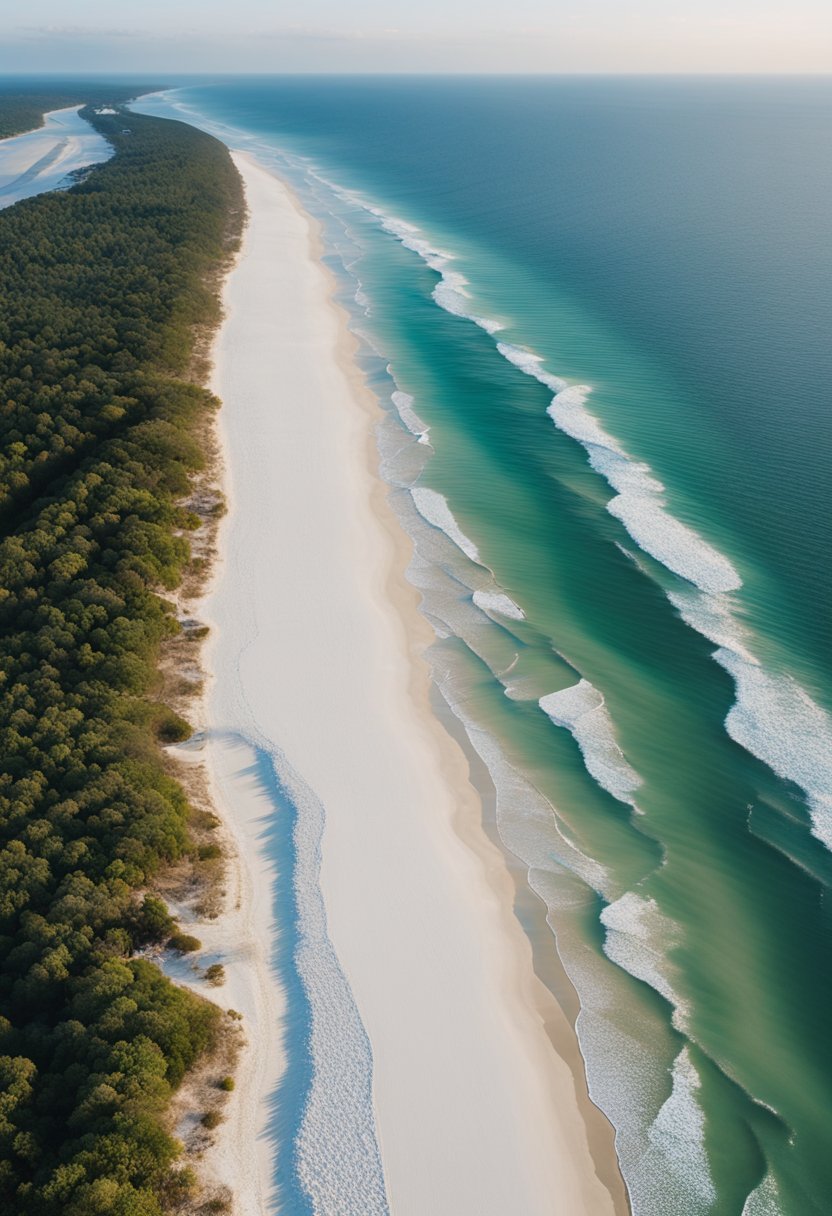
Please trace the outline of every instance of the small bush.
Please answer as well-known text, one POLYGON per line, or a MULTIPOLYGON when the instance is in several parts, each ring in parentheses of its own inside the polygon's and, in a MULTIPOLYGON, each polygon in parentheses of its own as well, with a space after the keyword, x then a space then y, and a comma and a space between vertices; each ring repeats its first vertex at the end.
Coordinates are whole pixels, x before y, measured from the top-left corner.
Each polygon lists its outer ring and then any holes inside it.
POLYGON ((203 861, 217 859, 222 856, 222 850, 220 846, 216 844, 201 845, 198 850, 199 859, 203 861))
POLYGON ((158 718, 156 724, 156 731, 157 737, 161 743, 168 745, 184 741, 192 735, 192 728, 186 720, 165 706, 158 718))
POLYGON ((194 1171, 189 1167, 173 1170, 166 1183, 164 1190, 165 1196, 169 1203, 176 1205, 183 1203, 187 1198, 195 1194, 198 1189, 198 1183, 194 1171))
POLYGON ((226 1092, 230 1092, 234 1090, 235 1086, 234 1078, 230 1076, 225 1076, 218 1084, 218 1088, 226 1092))
POLYGON ((169 944, 170 948, 181 954, 191 953, 200 950, 202 945, 201 941, 194 936, 181 932, 177 932, 172 935, 169 940, 169 944))
POLYGON ((225 980, 225 970, 223 965, 219 963, 214 963, 207 968, 205 972, 205 977, 208 982, 215 986, 223 984, 225 980))
POLYGON ((201 1122, 204 1127, 209 1130, 215 1129, 222 1122, 222 1117, 219 1111, 215 1110, 212 1110, 205 1113, 202 1117, 201 1122))

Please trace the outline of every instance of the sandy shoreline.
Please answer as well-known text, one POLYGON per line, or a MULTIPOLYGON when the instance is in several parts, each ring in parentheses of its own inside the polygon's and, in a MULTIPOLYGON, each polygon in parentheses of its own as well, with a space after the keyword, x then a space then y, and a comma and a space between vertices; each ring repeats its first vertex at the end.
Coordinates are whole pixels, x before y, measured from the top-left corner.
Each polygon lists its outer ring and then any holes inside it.
MULTIPOLYGON (((244 1013, 249 1046, 211 1168, 235 1189, 244 1216, 275 1210, 273 1166, 285 1177, 291 1132, 301 1130, 312 1148, 327 1127, 294 1126, 272 1106, 276 1090, 291 1108, 292 1035, 305 1033, 292 1019, 276 900, 285 899, 287 848, 266 840, 270 819, 287 818, 258 765, 258 749, 274 744, 322 806, 321 888, 329 935, 372 1051, 372 1111, 391 1212, 424 1216, 619 1212, 624 1210, 611 1147, 596 1126, 588 1132, 571 1069, 553 1049, 546 1022, 554 1001, 533 970, 531 946, 513 911, 515 887, 504 858, 482 827, 482 804, 469 779, 467 760, 430 710, 427 667, 418 655, 433 636, 404 577, 410 547, 387 505, 371 433, 377 406, 352 362, 352 341, 315 252, 312 226, 280 181, 238 153, 251 216, 242 254, 225 287, 226 320, 217 339, 214 388, 225 404, 220 418, 232 510, 222 530, 223 560, 203 611, 213 630, 205 658, 212 675, 207 752, 215 794, 235 837, 240 863, 233 905, 206 946, 223 956, 229 977, 221 1002, 244 1013), (615 1200, 599 1178, 594 1161, 612 1154, 602 1171, 616 1191, 615 1200)), ((326 1163, 330 1182, 358 1185, 337 1163, 326 1163)), ((336 1209, 369 1213, 371 1205, 336 1209)))

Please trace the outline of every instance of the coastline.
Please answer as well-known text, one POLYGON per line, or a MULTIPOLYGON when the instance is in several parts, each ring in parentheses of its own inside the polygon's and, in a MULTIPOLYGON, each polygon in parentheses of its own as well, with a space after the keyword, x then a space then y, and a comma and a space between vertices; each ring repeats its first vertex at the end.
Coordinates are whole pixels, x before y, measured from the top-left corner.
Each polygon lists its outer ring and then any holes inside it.
MULTIPOLYGON (((213 788, 238 844, 232 921, 224 913, 215 941, 205 932, 206 948, 223 953, 229 977, 221 1001, 243 1011, 250 1045, 243 1054, 237 1089, 211 1159, 213 1172, 245 1184, 236 1196, 242 1212, 262 1212, 272 1189, 269 1142, 254 1133, 269 1123, 269 1102, 288 1069, 279 1029, 286 996, 264 942, 275 929, 268 895, 281 876, 261 837, 269 808, 248 747, 233 735, 240 691, 247 693, 243 651, 265 643, 278 683, 278 741, 327 807, 321 879, 331 937, 361 1014, 374 1056, 373 1098, 378 1141, 393 1212, 504 1212, 507 1204, 525 1212, 626 1212, 610 1129, 606 1146, 597 1120, 589 1137, 572 1067, 552 1047, 551 1025, 560 1011, 532 967, 532 949, 514 912, 516 889, 504 856, 483 828, 483 806, 469 778, 469 763, 431 710, 428 668, 421 656, 433 634, 418 609, 418 593, 404 578, 411 548, 386 501, 373 434, 378 407, 353 360, 354 339, 334 301, 311 223, 281 182, 242 154, 233 155, 246 184, 250 217, 242 252, 224 287, 226 319, 215 341, 214 390, 225 402, 219 422, 229 501, 240 503, 242 432, 239 395, 240 337, 257 325, 255 279, 269 278, 257 245, 292 231, 284 250, 304 279, 310 298, 291 310, 298 329, 313 322, 329 363, 324 373, 333 396, 322 405, 338 412, 347 451, 339 450, 341 508, 353 516, 347 567, 354 567, 353 603, 367 635, 384 642, 374 679, 396 716, 393 731, 423 792, 401 834, 384 822, 385 776, 350 770, 351 756, 321 760, 315 738, 316 702, 298 705, 313 674, 268 652, 271 641, 293 634, 292 647, 313 654, 320 633, 304 609, 280 610, 265 639, 256 613, 267 605, 256 597, 235 610, 250 619, 235 640, 232 616, 236 515, 221 524, 221 555, 203 611, 213 628, 204 659, 212 675, 207 754, 213 788), (394 911, 406 885, 415 909, 438 886, 455 921, 449 927, 441 911, 394 911), (395 855, 410 842, 409 866, 421 860, 422 870, 395 880, 395 855), (368 777, 377 806, 365 818, 358 789, 368 777), (370 905, 380 903, 394 914, 382 933, 370 905), (373 899, 350 884, 352 867, 360 867, 373 899), (615 1200, 595 1171, 604 1158, 603 1177, 620 1183, 615 1200), (229 694, 227 663, 241 671, 239 687, 229 694), (352 798, 339 798, 339 784, 355 782, 352 798), (239 302, 242 277, 251 303, 239 302)), ((285 420, 282 441, 298 450, 283 454, 274 477, 292 478, 299 510, 307 495, 333 495, 322 467, 309 464, 308 436, 285 420)), ((329 520, 315 519, 296 558, 312 581, 326 563, 315 542, 327 542, 329 520)), ((348 709, 356 676, 344 654, 341 671, 327 669, 348 709)), ((259 723, 269 690, 254 687, 249 708, 259 723)), ((281 526, 267 519, 265 541, 281 526)))
MULTIPOLYGON (((367 415, 366 468, 370 475, 373 512, 390 539, 392 554, 384 591, 402 624, 410 661, 412 698, 434 734, 450 789, 464 793, 455 807, 453 827, 462 842, 478 859, 499 903, 502 927, 514 966, 520 1013, 541 1023, 553 1054, 571 1073, 573 1089, 567 1100, 574 1105, 573 1116, 582 1123, 592 1166, 616 1216, 629 1216, 631 1206, 615 1149, 615 1129, 588 1093, 585 1063, 574 1027, 581 1004, 558 954, 544 903, 528 885, 525 865, 502 844, 497 826, 495 792, 489 772, 470 744, 463 727, 433 683, 424 651, 434 640, 433 630, 420 609, 421 594, 406 577, 414 549, 388 501, 388 490, 380 471, 381 458, 374 433, 382 411, 354 359, 360 343, 348 328, 348 318, 335 301, 336 278, 322 260, 325 252, 317 221, 307 213, 290 186, 283 182, 290 200, 309 225, 311 251, 327 278, 330 294, 329 304, 337 313, 341 330, 337 354, 358 403, 367 415)), ((551 1085, 553 1101, 563 1104, 569 1080, 559 1067, 551 1085)), ((544 1045, 537 1043, 543 1069, 552 1068, 544 1045)), ((594 1207, 587 1211, 608 1210, 594 1207)))

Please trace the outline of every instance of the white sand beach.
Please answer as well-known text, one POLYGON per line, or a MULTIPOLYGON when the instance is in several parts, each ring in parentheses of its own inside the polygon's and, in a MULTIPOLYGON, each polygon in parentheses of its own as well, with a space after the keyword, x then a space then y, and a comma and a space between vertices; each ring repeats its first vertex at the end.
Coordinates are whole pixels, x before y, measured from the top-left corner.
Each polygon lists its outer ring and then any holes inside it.
MULTIPOLYGON (((211 679, 207 749, 218 805, 238 844, 241 867, 228 915, 205 946, 223 956, 229 976, 221 1001, 242 1011, 249 1043, 213 1169, 235 1189, 243 1216, 279 1211, 272 1185, 274 1168, 286 1170, 286 1129, 272 1107, 276 1086, 285 1084, 294 1027, 285 1025, 287 997, 271 942, 286 944, 287 927, 276 922, 275 894, 291 881, 270 841, 270 816, 286 817, 257 773, 258 755, 279 754, 323 818, 319 878, 326 924, 298 893, 303 924, 329 936, 304 938, 312 997, 312 1058, 331 1088, 315 1093, 302 1130, 301 1156, 320 1211, 365 1215, 384 1210, 384 1196, 368 1190, 374 1152, 361 1124, 361 1051, 372 1053, 372 1106, 388 1207, 396 1216, 602 1216, 622 1209, 597 1176, 571 1070, 553 1049, 540 1012, 545 994, 533 971, 530 946, 512 910, 513 888, 503 858, 480 827, 481 809, 462 752, 441 727, 429 708, 427 668, 418 655, 432 637, 403 574, 409 552, 374 471, 374 403, 352 363, 351 340, 317 255, 313 226, 281 182, 242 153, 234 155, 245 184, 250 218, 241 256, 224 287, 226 318, 216 343, 215 390, 223 401, 221 420, 230 511, 222 526, 222 557, 204 615, 213 630, 206 653, 211 679), (365 1161, 351 1175, 349 1120, 355 1115, 365 1161), (345 1003, 350 991, 367 1039, 345 1003), (315 953, 335 950, 325 967, 315 953), (329 1135, 341 1101, 345 1114, 329 1135)), ((308 881, 317 857, 313 838, 307 863, 298 843, 299 881, 308 881)))
POLYGON ((22 199, 54 189, 63 183, 69 173, 107 159, 113 154, 111 145, 79 115, 79 107, 70 107, 45 113, 43 128, 0 141, 0 209, 22 199))

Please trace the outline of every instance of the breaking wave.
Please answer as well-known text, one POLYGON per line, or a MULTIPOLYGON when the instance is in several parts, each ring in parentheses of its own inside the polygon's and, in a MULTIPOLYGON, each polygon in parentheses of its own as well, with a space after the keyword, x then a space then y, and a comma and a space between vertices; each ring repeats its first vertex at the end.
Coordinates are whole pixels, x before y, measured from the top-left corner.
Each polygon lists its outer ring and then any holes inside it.
POLYGON ((470 560, 480 565, 482 564, 477 546, 461 529, 451 511, 446 498, 439 492, 423 486, 416 486, 411 489, 411 495, 419 513, 428 523, 444 532, 470 560))
POLYGON ((400 390, 396 390, 390 395, 399 416, 407 429, 421 443, 428 444, 429 428, 413 409, 414 397, 400 390))
POLYGON ((616 740, 613 723, 602 694, 584 678, 577 684, 540 698, 539 704, 555 725, 568 729, 575 739, 582 753, 587 770, 600 785, 617 799, 635 807, 632 795, 642 782, 640 776, 627 762, 616 740))
POLYGON ((473 601, 475 605, 488 614, 495 614, 517 620, 525 620, 525 615, 521 607, 505 593, 496 591, 482 590, 476 590, 473 594, 473 601))
POLYGON ((606 931, 604 951, 611 960, 635 977, 648 984, 664 997, 674 1008, 674 1022, 680 1029, 685 1010, 684 1002, 675 989, 672 968, 666 955, 679 941, 679 930, 674 921, 663 913, 654 899, 629 891, 604 909, 600 919, 606 931))
POLYGON ((718 1196, 711 1175, 705 1143, 705 1118, 697 1097, 701 1082, 686 1045, 675 1060, 672 1069, 672 1091, 648 1131, 651 1157, 658 1158, 653 1167, 670 1174, 685 1197, 684 1207, 678 1210, 681 1216, 709 1213, 718 1196))

